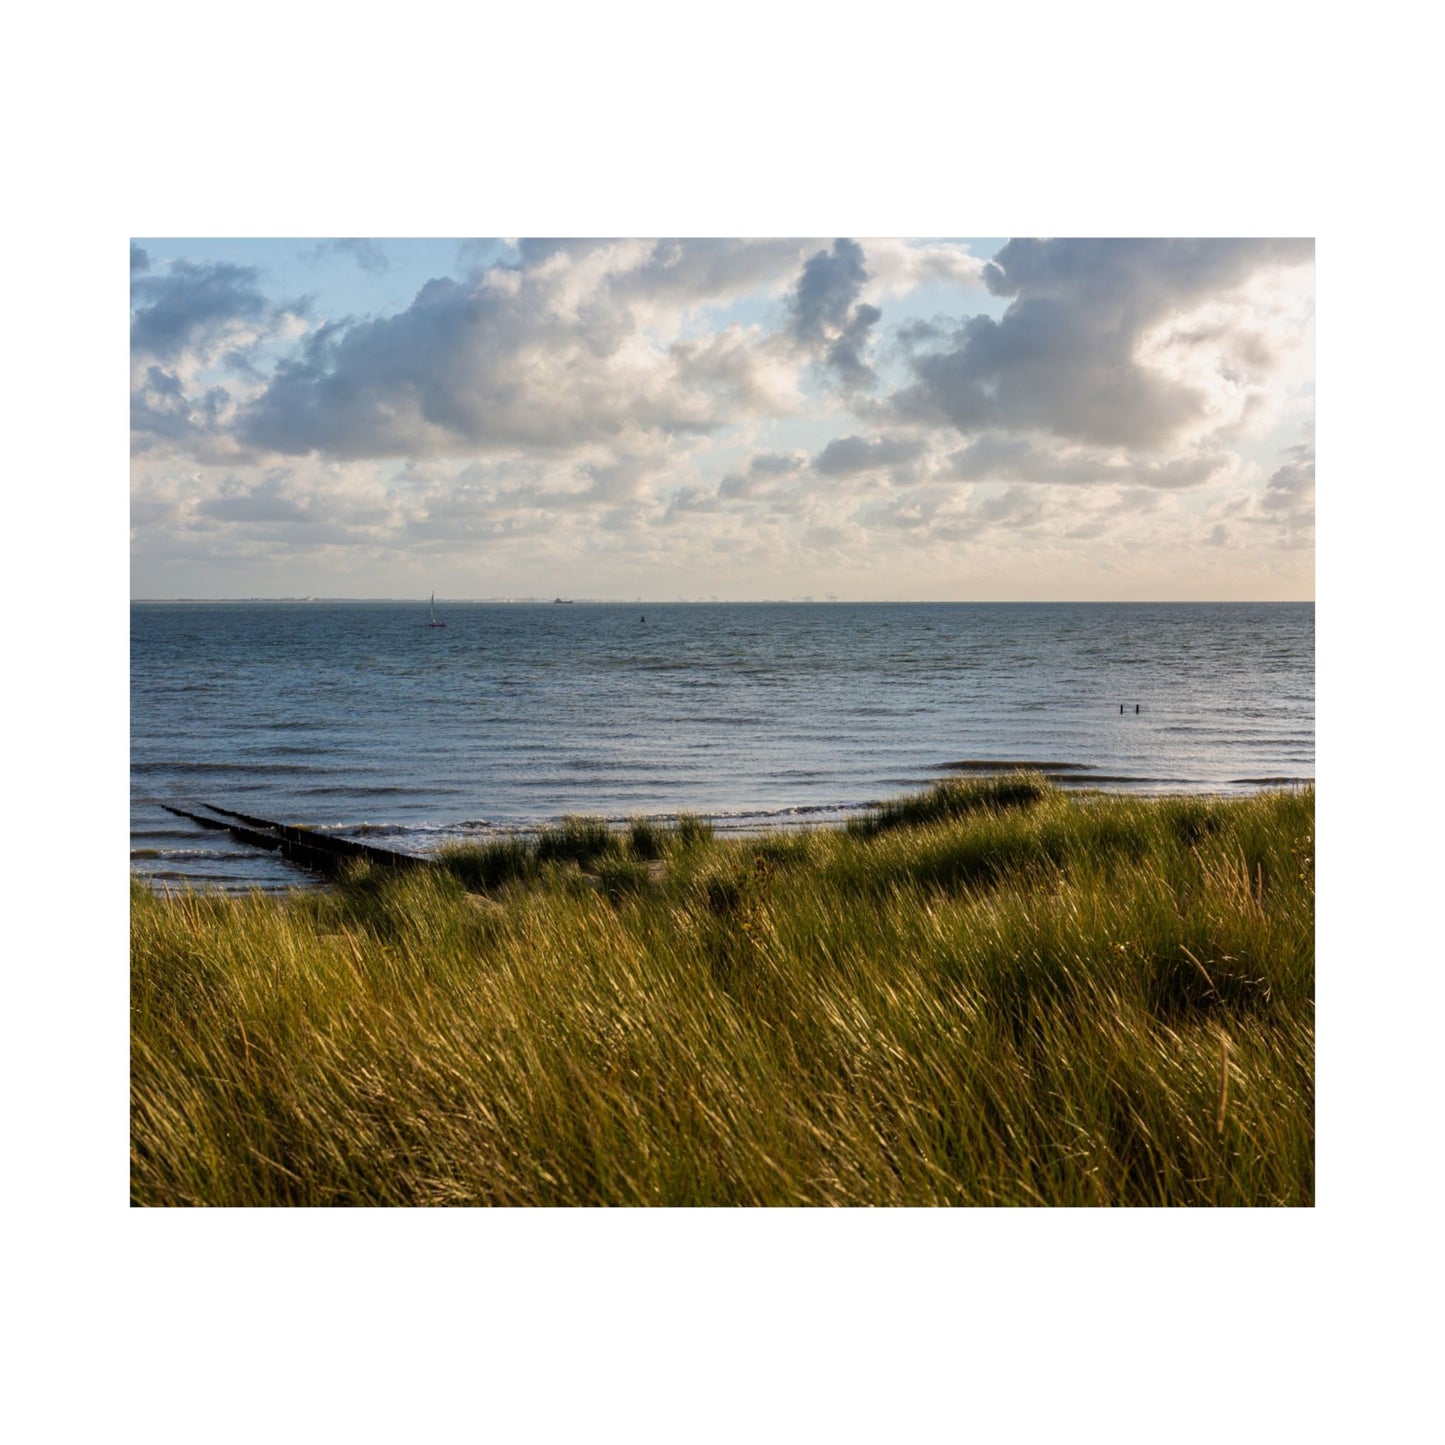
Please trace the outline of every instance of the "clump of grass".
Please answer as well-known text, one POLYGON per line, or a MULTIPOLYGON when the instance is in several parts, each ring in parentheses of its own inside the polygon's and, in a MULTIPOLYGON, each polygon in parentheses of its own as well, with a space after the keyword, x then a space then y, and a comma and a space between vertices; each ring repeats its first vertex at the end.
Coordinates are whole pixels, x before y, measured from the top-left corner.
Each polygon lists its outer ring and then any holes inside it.
POLYGON ((620 848, 620 840, 599 817, 567 816, 558 825, 544 830, 535 841, 535 856, 539 862, 571 861, 585 867, 598 859, 617 853, 620 848))
POLYGON ((666 851, 666 833, 655 822, 644 818, 632 818, 629 823, 627 836, 629 847, 634 857, 643 861, 653 861, 661 859, 666 851))
POLYGON ((748 840, 741 845, 744 854, 761 861, 771 870, 781 869, 787 871, 805 868, 818 854, 815 841, 824 835, 807 832, 779 833, 748 840))
POLYGON ((677 815, 673 830, 677 842, 684 848, 692 848, 711 842, 714 836, 714 829, 710 821, 700 815, 690 812, 682 812, 677 815))
POLYGON ((634 859, 621 857, 610 857, 601 861, 597 869, 598 882, 605 896, 615 904, 625 898, 645 891, 651 885, 651 876, 645 862, 634 859))
POLYGON ((476 873, 506 883, 479 909, 454 867, 396 875, 358 867, 330 891, 280 899, 132 893, 132 1198, 141 1205, 1310 1204, 1314 1195, 1314 795, 1308 790, 1226 801, 1083 798, 1051 790, 1026 805, 985 806, 865 833, 844 829, 758 839, 667 838, 665 869, 622 845, 589 855, 596 880, 509 845, 476 873))
POLYGON ((1039 801, 1050 792, 1050 785, 1041 774, 1019 773, 1014 775, 973 779, 948 779, 919 794, 885 802, 869 813, 849 820, 847 830, 856 836, 868 837, 899 828, 956 820, 974 813, 1027 806, 1039 801))
POLYGON ((586 870, 603 870, 613 864, 609 876, 620 879, 628 871, 622 866, 629 859, 644 863, 663 860, 673 846, 692 850, 712 840, 711 825, 694 814, 681 814, 673 828, 667 830, 649 819, 631 819, 625 834, 614 833, 602 818, 569 815, 531 839, 515 838, 445 845, 434 856, 441 868, 473 891, 491 891, 509 883, 535 880, 547 864, 573 863, 586 870))
POLYGON ((507 883, 534 878, 539 870, 536 850, 524 839, 508 838, 477 844, 455 844, 444 846, 435 855, 436 862, 469 889, 479 892, 494 889, 507 883))

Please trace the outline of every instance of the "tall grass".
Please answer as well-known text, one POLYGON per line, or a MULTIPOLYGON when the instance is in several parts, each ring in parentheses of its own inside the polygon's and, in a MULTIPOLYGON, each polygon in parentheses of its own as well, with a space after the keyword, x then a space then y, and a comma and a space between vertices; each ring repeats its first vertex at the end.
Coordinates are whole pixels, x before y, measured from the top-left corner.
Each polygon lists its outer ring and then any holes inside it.
POLYGON ((1235 800, 1079 798, 1030 779, 1031 796, 1002 796, 986 781, 951 785, 946 808, 885 826, 719 842, 705 827, 610 834, 575 826, 565 849, 536 844, 452 851, 444 869, 394 877, 357 869, 333 892, 285 898, 157 897, 137 885, 132 897, 132 1192, 136 1204, 1134 1204, 1312 1204, 1313 1188, 1313 792, 1235 800))

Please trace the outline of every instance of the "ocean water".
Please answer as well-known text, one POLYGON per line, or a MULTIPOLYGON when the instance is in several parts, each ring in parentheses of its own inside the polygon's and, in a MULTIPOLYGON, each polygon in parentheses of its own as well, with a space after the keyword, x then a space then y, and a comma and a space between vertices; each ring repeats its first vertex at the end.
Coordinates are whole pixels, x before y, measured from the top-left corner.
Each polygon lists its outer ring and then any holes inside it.
POLYGON ((441 604, 446 629, 426 628, 427 604, 399 602, 133 603, 131 619, 132 870, 162 886, 188 883, 234 889, 316 886, 302 869, 169 814, 161 805, 212 804, 424 854, 446 841, 530 830, 568 813, 665 817, 687 809, 739 831, 836 821, 872 801, 932 784, 957 764, 1046 763, 1062 783, 1140 792, 1240 792, 1314 777, 1314 604, 441 604))

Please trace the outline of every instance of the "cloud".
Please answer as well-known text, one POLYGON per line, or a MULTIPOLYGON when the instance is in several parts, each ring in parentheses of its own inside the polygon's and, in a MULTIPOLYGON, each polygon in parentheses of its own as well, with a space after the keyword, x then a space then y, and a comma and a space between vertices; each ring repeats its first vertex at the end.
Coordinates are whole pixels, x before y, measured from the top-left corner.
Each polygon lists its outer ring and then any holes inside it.
POLYGON ((883 437, 869 441, 861 436, 851 435, 830 441, 814 459, 813 466, 819 474, 832 477, 844 477, 871 470, 906 465, 918 459, 926 450, 926 443, 916 439, 883 437))
POLYGON ((256 351, 270 341, 292 335, 301 327, 304 302, 273 302, 262 292, 257 268, 223 263, 171 262, 163 272, 137 265, 133 255, 131 325, 131 418, 133 455, 156 450, 181 450, 203 461, 234 461, 244 450, 232 432, 239 402, 263 379, 255 361, 256 351), (224 386, 207 370, 218 367, 227 374, 224 386))
POLYGON ((1313 548, 1315 531, 1315 457, 1313 445, 1305 444, 1289 448, 1286 453, 1289 459, 1269 476, 1262 491, 1243 490, 1228 498, 1219 509, 1223 519, 1215 528, 1223 542, 1238 546, 1252 540, 1275 548, 1296 551, 1313 548))
MULTIPOLYGON (((675 369, 676 380, 684 387, 711 395, 723 411, 722 421, 731 422, 759 417, 785 415, 801 409, 802 403, 795 366, 785 352, 757 328, 733 323, 705 338, 677 341, 668 348, 668 359, 675 369)), ((717 422, 697 430, 717 430, 717 422)))
POLYGON ((374 239, 364 238, 339 238, 321 242, 315 247, 301 253, 303 259, 314 264, 331 255, 349 256, 363 271, 373 275, 386 274, 391 268, 391 263, 380 243, 374 239))
POLYGON ((707 488, 689 485, 678 488, 672 495, 663 519, 664 523, 670 525, 685 513, 716 513, 719 509, 718 494, 707 488))
POLYGON ((132 241, 130 245, 130 274, 134 275, 148 271, 150 267, 150 261, 147 251, 132 241))
POLYGON ((876 382, 876 372, 862 359, 869 345, 871 328, 883 317, 880 308, 867 304, 860 304, 854 308, 847 324, 828 349, 826 355, 827 363, 846 391, 869 387, 876 382))
POLYGON ((972 254, 966 244, 959 242, 925 242, 870 238, 865 244, 870 279, 863 294, 872 301, 903 295, 920 287, 944 284, 972 290, 982 290, 984 261, 972 254))
POLYGON ((1017 482, 1070 485, 1125 484, 1164 489, 1182 489, 1202 486, 1226 476, 1238 469, 1239 459, 1234 453, 1220 449, 1193 451, 1168 459, 1131 455, 1128 451, 1061 445, 1047 438, 1031 438, 987 431, 948 458, 947 473, 958 480, 980 482, 1017 482))
POLYGON ((222 341, 233 339, 237 333, 254 334, 279 310, 260 291, 258 268, 221 262, 199 264, 177 259, 164 274, 142 274, 132 284, 131 350, 133 360, 148 358, 168 362, 189 351, 210 355, 222 341))
POLYGON ((801 452, 785 453, 760 453, 751 457, 746 467, 731 471, 724 476, 718 486, 717 495, 722 500, 751 500, 775 493, 780 483, 799 476, 807 461, 806 454, 801 452))
POLYGON ((1308 243, 1013 242, 988 266, 959 244, 839 240, 506 241, 468 248, 455 276, 429 281, 400 312, 356 318, 278 301, 253 267, 133 256, 133 520, 138 589, 157 595, 219 588, 219 575, 272 577, 236 590, 288 589, 293 574, 372 579, 333 591, 390 590, 395 566, 410 566, 440 587, 443 560, 490 592, 554 592, 560 567, 578 595, 697 590, 784 596, 807 588, 884 595, 996 595, 1127 595, 1100 575, 1132 576, 1133 558, 1154 559, 1137 595, 1166 595, 1176 577, 1245 575, 1250 567, 1307 580, 1313 520, 1313 450, 1276 451, 1308 404, 1312 378, 1308 243), (989 286, 1007 307, 997 317, 942 317, 939 288, 989 286))
POLYGON ((797 243, 626 242, 522 242, 517 264, 499 263, 464 283, 444 277, 427 282, 404 312, 351 324, 328 338, 326 348, 279 364, 267 389, 240 414, 240 437, 258 449, 293 455, 314 451, 340 457, 475 455, 512 450, 567 452, 598 444, 633 446, 645 435, 705 435, 753 414, 785 410, 796 398, 760 330, 736 325, 695 337, 682 334, 689 312, 796 264, 797 243))
POLYGON ((195 455, 211 458, 234 455, 234 448, 225 432, 233 407, 229 391, 217 385, 191 395, 179 375, 158 365, 148 366, 131 395, 131 421, 133 449, 137 454, 164 443, 185 448, 195 455))
MULTIPOLYGON (((1268 350, 1229 350, 1233 334, 1172 339, 1197 353, 1194 371, 1149 362, 1149 351, 1160 351, 1158 330, 1273 268, 1303 266, 1314 256, 1312 242, 1288 240, 1178 240, 1010 241, 982 270, 983 279, 995 295, 1012 298, 1001 320, 980 314, 963 321, 938 349, 914 351, 908 362, 913 379, 892 397, 893 411, 903 420, 953 426, 966 434, 994 428, 1037 431, 1097 445, 1159 450, 1197 437, 1225 420, 1212 406, 1208 383, 1233 366, 1268 371, 1268 350)), ((928 339, 914 332, 914 345, 928 339)))
POLYGON ((1315 453, 1312 445, 1300 445, 1290 450, 1291 459, 1272 474, 1268 481, 1261 504, 1266 512, 1286 514, 1297 520, 1308 518, 1309 524, 1313 524, 1315 491, 1315 453))
POLYGON ((789 302, 792 335, 801 347, 817 356, 845 390, 865 389, 876 381, 876 374, 864 359, 872 329, 883 316, 879 307, 866 303, 856 304, 870 276, 862 247, 855 240, 837 239, 830 250, 818 250, 805 263, 789 302))
POLYGON ((779 288, 794 274, 808 242, 785 239, 672 239, 653 242, 644 261, 622 273, 611 283, 614 296, 632 303, 659 300, 667 304, 720 303, 755 291, 779 288))
POLYGON ((834 242, 832 251, 820 250, 806 261, 791 300, 794 334, 804 346, 815 347, 823 344, 845 326, 850 309, 868 278, 863 251, 856 241, 841 239, 834 242))
POLYGON ((204 499, 196 509, 200 516, 227 521, 249 523, 295 523, 313 520, 317 511, 311 503, 288 493, 286 472, 271 473, 253 484, 230 478, 218 495, 204 499))

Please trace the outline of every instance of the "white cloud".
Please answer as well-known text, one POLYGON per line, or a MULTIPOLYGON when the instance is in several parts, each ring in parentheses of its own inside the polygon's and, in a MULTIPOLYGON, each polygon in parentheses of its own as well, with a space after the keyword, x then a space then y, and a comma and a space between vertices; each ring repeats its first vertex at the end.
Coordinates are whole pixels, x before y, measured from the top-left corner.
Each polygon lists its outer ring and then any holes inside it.
MULTIPOLYGON (((987 265, 960 244, 833 241, 563 241, 490 248, 470 274, 432 279, 402 311, 351 322, 268 296, 254 268, 133 256, 133 564, 138 578, 326 575, 381 592, 398 567, 473 579, 474 596, 549 589, 549 569, 566 571, 569 591, 684 592, 875 595, 1124 595, 1121 584, 1206 595, 1266 573, 1283 588, 1308 585, 1313 534, 1313 452, 1268 460, 1313 403, 1313 273, 1308 242, 1013 242, 987 265), (940 284, 958 287, 959 316, 919 323, 909 296, 940 284), (880 336, 900 345, 907 375, 891 392, 879 378, 880 336), (1010 303, 1000 319, 965 313, 983 283, 1010 303)), ((200 592, 204 587, 138 581, 142 593, 200 592)))
POLYGON ((863 300, 880 306, 923 286, 945 284, 956 286, 966 291, 982 292, 984 260, 972 254, 965 243, 915 242, 893 239, 868 239, 864 244, 870 276, 861 293, 863 300))
POLYGON ((600 443, 640 446, 650 434, 710 434, 753 415, 777 412, 797 404, 796 387, 777 350, 757 327, 728 326, 700 338, 682 335, 696 309, 730 297, 761 278, 779 278, 797 262, 797 243, 619 242, 528 246, 516 266, 495 266, 469 282, 435 279, 399 314, 356 323, 298 362, 285 363, 239 419, 240 436, 255 449, 290 455, 314 451, 345 457, 467 456, 518 450, 565 452, 600 443))

